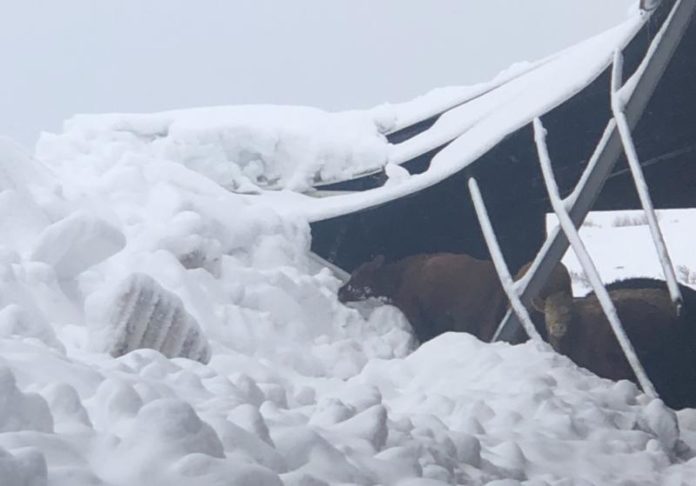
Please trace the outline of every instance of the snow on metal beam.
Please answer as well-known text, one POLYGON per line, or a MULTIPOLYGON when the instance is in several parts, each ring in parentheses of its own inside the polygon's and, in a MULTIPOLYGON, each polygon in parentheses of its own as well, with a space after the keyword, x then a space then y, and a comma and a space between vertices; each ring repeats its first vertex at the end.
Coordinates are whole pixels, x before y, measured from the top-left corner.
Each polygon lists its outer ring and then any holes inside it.
POLYGON ((537 342, 544 342, 535 327, 525 307, 522 303, 515 288, 515 284, 509 270, 499 245, 480 191, 476 181, 472 176, 468 183, 470 193, 479 222, 494 265, 504 290, 511 304, 511 308, 515 313, 522 324, 528 336, 533 340, 537 342))
POLYGON ((544 179, 553 209, 558 218, 559 224, 566 235, 575 254, 589 280, 591 285, 619 343, 644 392, 651 397, 658 396, 652 383, 648 377, 622 325, 608 292, 602 283, 598 272, 560 196, 551 165, 545 140, 546 131, 538 117, 534 122, 535 140, 544 179))
POLYGON ((660 261, 671 298, 675 305, 678 314, 680 314, 683 303, 683 299, 675 275, 672 262, 659 226, 650 194, 638 157, 632 137, 630 128, 624 112, 624 107, 620 92, 622 81, 623 57, 620 52, 616 50, 612 69, 611 88, 611 103, 612 111, 624 149, 630 170, 632 174, 641 204, 644 210, 654 244, 660 261))
MULTIPOLYGON (((636 72, 632 91, 626 100, 625 115, 629 126, 634 126, 641 116, 696 10, 696 0, 677 0, 668 17, 655 37, 644 60, 636 72)), ((622 147, 613 117, 608 123, 604 133, 590 161, 573 193, 567 200, 569 216, 577 228, 580 224, 591 208, 620 155, 622 147)), ((557 226, 549 236, 543 245, 528 272, 529 277, 522 282, 527 285, 521 285, 521 301, 528 303, 537 295, 544 283, 567 249, 569 244, 565 234, 557 226)), ((499 327, 494 339, 511 339, 519 323, 513 312, 508 312, 499 327)))
POLYGON ((309 260, 313 262, 320 268, 327 268, 333 273, 335 277, 342 281, 343 283, 347 282, 350 278, 350 273, 348 272, 317 254, 311 251, 308 254, 309 260))

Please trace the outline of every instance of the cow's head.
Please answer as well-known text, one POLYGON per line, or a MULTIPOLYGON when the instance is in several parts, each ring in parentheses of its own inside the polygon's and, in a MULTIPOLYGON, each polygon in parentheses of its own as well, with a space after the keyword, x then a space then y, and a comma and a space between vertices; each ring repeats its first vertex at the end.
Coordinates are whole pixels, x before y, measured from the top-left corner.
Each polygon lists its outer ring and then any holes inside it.
POLYGON ((382 297, 378 284, 378 273, 384 264, 385 259, 383 255, 378 255, 371 261, 362 264, 353 272, 349 281, 340 288, 338 292, 338 297, 341 302, 351 302, 363 300, 373 297, 382 297))

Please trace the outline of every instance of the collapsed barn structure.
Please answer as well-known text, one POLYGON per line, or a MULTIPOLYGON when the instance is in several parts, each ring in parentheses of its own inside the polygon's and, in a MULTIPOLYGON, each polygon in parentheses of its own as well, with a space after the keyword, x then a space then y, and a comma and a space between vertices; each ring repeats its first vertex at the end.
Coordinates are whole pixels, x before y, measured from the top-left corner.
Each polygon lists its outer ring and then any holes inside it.
MULTIPOLYGON (((312 250, 348 272, 378 253, 391 260, 415 254, 445 251, 466 253, 481 258, 490 258, 467 184, 469 178, 477 181, 503 253, 512 272, 536 257, 535 271, 522 290, 521 298, 528 302, 569 246, 567 236, 560 230, 546 238, 545 215, 553 209, 539 163, 532 122, 538 118, 548 132, 546 142, 561 195, 569 197, 569 215, 577 227, 590 209, 638 209, 641 205, 612 109, 612 72, 624 81, 621 104, 632 133, 632 141, 656 208, 696 207, 696 77, 696 2, 692 0, 664 0, 660 2, 642 2, 643 11, 636 22, 544 60, 468 96, 401 122, 387 136, 394 148, 392 162, 421 177, 397 190, 384 185, 388 178, 383 168, 349 179, 318 186, 323 201, 340 198, 341 203, 324 205, 312 218, 312 250)), ((501 327, 500 339, 519 323, 512 312, 501 327)))

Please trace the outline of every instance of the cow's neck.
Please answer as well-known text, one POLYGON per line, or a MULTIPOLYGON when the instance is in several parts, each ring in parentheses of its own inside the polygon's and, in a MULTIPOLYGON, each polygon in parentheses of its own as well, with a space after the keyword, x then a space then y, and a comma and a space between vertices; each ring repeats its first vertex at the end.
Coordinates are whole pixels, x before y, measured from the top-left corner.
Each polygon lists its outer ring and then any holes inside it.
POLYGON ((379 290, 379 294, 393 303, 394 300, 398 294, 406 268, 403 261, 393 263, 385 264, 375 275, 377 287, 379 290))

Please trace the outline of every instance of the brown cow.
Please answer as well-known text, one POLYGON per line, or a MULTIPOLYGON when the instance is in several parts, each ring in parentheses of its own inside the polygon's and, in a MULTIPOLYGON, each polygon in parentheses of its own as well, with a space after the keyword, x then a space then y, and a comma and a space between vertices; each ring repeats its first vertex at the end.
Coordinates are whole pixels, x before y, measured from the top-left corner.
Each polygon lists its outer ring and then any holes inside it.
POLYGON ((507 308, 507 300, 492 262, 480 260, 464 254, 438 253, 411 256, 393 263, 386 263, 381 255, 356 269, 349 280, 338 292, 340 302, 364 300, 371 297, 382 298, 399 308, 410 322, 419 341, 424 342, 442 333, 450 331, 468 332, 485 341, 490 341, 507 308))
MULTIPOLYGON (((629 279, 608 285, 609 294, 627 334, 649 378, 666 404, 676 409, 696 406, 696 318, 696 291, 681 285, 684 306, 681 315, 677 316, 665 283, 651 279, 629 279)), ((563 277, 555 280, 569 284, 548 293, 544 302, 545 319, 550 341, 556 350, 572 359, 575 363, 592 371, 602 377, 615 380, 626 379, 637 382, 636 377, 626 359, 595 295, 591 294, 582 298, 573 299, 570 292, 569 279, 563 277)), ((555 272, 568 272, 563 268, 558 267, 555 272)))

